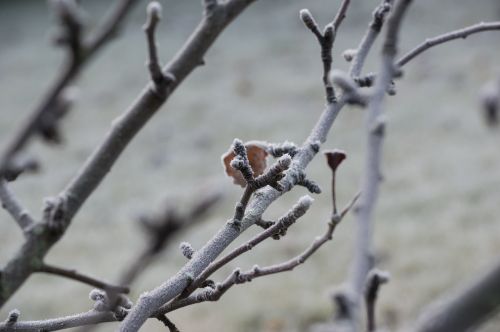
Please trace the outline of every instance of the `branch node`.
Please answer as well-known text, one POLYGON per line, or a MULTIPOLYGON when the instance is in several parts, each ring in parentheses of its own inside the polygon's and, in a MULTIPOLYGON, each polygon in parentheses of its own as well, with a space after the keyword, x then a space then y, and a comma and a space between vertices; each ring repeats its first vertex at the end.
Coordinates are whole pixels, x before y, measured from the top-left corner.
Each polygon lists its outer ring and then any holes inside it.
POLYGON ((310 147, 314 153, 318 153, 320 150, 321 145, 321 141, 317 140, 313 140, 315 141, 309 142, 310 147))
POLYGON ((29 173, 33 173, 37 172, 40 168, 40 164, 36 159, 26 156, 21 155, 13 157, 3 174, 6 181, 11 182, 17 180, 18 176, 25 172, 29 173))
POLYGON ((360 92, 356 83, 348 74, 338 70, 333 70, 330 74, 330 79, 333 83, 341 88, 344 92, 346 103, 360 106, 365 107, 368 103, 368 97, 364 95, 360 92))
POLYGON ((388 272, 373 269, 368 273, 365 284, 365 290, 364 294, 366 306, 367 314, 367 332, 376 332, 376 326, 375 307, 378 294, 380 286, 388 282, 390 278, 390 276, 388 272))
POLYGON ((308 9, 301 9, 299 13, 300 18, 306 27, 320 40, 322 39, 322 36, 318 26, 314 18, 311 13, 308 9))
POLYGON ((384 118, 383 117, 379 117, 375 122, 373 126, 370 131, 372 135, 374 135, 379 137, 383 137, 385 134, 386 122, 384 118))
POLYGON ((202 2, 204 9, 204 14, 205 16, 209 16, 218 8, 219 4, 217 0, 202 0, 202 2))
POLYGON ((78 89, 74 87, 66 87, 55 99, 52 105, 47 110, 40 119, 37 125, 38 132, 47 143, 60 144, 63 140, 60 130, 60 122, 66 115, 74 104, 75 101, 78 97, 78 89))
POLYGON ((63 233, 67 226, 68 221, 67 210, 67 201, 65 196, 61 195, 55 197, 45 198, 45 205, 43 211, 43 221, 47 226, 52 233, 59 236, 63 233))
POLYGON ((21 313, 20 312, 18 309, 14 309, 10 311, 7 318, 5 322, 8 327, 12 327, 18 320, 20 316, 21 313))
POLYGON ((186 242, 182 242, 180 245, 180 249, 184 257, 188 258, 186 259, 191 259, 195 252, 195 251, 190 243, 186 242))
POLYGON ((231 219, 233 220, 228 221, 228 224, 232 227, 239 232, 241 231, 241 220, 235 219, 231 219))
POLYGON ((63 45, 68 47, 71 53, 72 59, 74 65, 80 62, 83 55, 82 39, 83 21, 83 14, 78 4, 75 0, 51 0, 52 7, 53 7, 62 30, 55 40, 57 45, 63 45))
POLYGON ((346 49, 342 54, 342 55, 346 62, 351 62, 355 57, 358 51, 357 49, 346 49))

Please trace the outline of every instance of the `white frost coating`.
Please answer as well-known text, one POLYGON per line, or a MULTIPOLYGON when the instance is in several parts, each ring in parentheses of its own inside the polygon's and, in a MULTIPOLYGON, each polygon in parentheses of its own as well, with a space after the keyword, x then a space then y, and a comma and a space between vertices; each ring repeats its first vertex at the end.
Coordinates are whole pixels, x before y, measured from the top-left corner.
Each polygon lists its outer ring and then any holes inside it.
POLYGON ((313 203, 314 199, 308 195, 305 195, 300 198, 298 202, 298 205, 307 210, 311 205, 313 203))
POLYGON ((154 2, 149 3, 147 7, 147 15, 151 17, 153 17, 158 20, 159 19, 161 18, 162 11, 162 7, 160 3, 156 1, 152 1, 154 2))
POLYGON ((284 155, 278 159, 278 162, 282 168, 286 168, 285 169, 289 167, 292 161, 292 158, 287 154, 284 155))

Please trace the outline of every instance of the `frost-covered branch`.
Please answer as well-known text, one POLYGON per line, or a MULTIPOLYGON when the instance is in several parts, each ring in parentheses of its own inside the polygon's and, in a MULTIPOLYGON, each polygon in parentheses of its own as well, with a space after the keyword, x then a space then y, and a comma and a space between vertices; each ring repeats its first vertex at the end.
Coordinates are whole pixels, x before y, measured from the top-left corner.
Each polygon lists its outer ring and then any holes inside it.
MULTIPOLYGON (((180 297, 161 307, 157 312, 164 314, 173 310, 189 305, 205 301, 203 296, 199 296, 206 293, 206 289, 199 292, 191 296, 190 294, 208 282, 207 278, 216 271, 230 262, 237 257, 247 252, 263 241, 271 237, 280 236, 285 235, 287 229, 306 213, 313 201, 309 196, 304 196, 299 200, 297 204, 292 207, 290 211, 270 227, 242 245, 236 248, 226 255, 218 260, 210 264, 185 290, 180 297)), ((222 293, 209 298, 215 299, 219 298, 222 293)), ((215 289, 219 286, 214 285, 215 289)))
POLYGON ((398 0, 387 24, 387 29, 382 51, 380 75, 376 82, 375 90, 369 102, 367 117, 367 153, 361 187, 362 195, 357 209, 357 230, 355 246, 355 256, 352 266, 350 281, 355 305, 359 308, 360 299, 362 295, 367 274, 372 267, 373 218, 374 210, 378 194, 381 177, 381 169, 382 148, 385 129, 385 123, 383 117, 383 103, 386 90, 395 74, 394 59, 397 52, 398 38, 401 22, 405 12, 412 0, 398 0))
MULTIPOLYGON (((162 307, 158 312, 165 313, 187 306, 198 303, 209 301, 217 301, 230 288, 235 285, 249 282, 256 278, 269 275, 290 271, 299 265, 302 264, 324 244, 331 239, 336 227, 353 206, 359 195, 356 195, 350 203, 334 218, 329 222, 326 232, 321 237, 317 237, 302 253, 284 262, 265 267, 260 267, 256 265, 250 270, 243 272, 239 269, 234 270, 224 281, 213 286, 209 286, 185 298, 181 298, 162 307)), ((247 243, 226 256, 221 261, 225 260, 226 258, 231 259, 248 250, 247 243)), ((300 203, 293 208, 295 209, 301 205, 300 203)))
POLYGON ((354 54, 349 61, 352 61, 349 71, 349 75, 354 78, 360 76, 362 68, 370 50, 371 50, 373 44, 380 32, 384 23, 386 15, 388 14, 391 8, 393 0, 383 0, 381 4, 375 9, 372 15, 373 16, 372 20, 369 25, 368 29, 356 50, 353 50, 354 54))
MULTIPOLYGON (((473 34, 486 31, 491 31, 500 30, 500 22, 494 21, 496 22, 482 22, 460 29, 449 32, 427 39, 423 42, 399 58, 395 63, 398 68, 402 67, 415 58, 424 52, 435 46, 457 39, 464 39, 473 34)), ((372 86, 376 79, 376 75, 372 73, 362 76, 355 75, 355 79, 360 86, 372 86)))
POLYGON ((306 213, 313 200, 308 196, 304 196, 299 201, 290 211, 271 226, 257 235, 253 238, 230 252, 221 258, 211 263, 186 289, 182 294, 184 297, 190 294, 198 288, 215 272, 230 262, 237 257, 252 249, 261 242, 271 237, 278 238, 286 233, 287 229, 291 226, 301 217, 306 213))

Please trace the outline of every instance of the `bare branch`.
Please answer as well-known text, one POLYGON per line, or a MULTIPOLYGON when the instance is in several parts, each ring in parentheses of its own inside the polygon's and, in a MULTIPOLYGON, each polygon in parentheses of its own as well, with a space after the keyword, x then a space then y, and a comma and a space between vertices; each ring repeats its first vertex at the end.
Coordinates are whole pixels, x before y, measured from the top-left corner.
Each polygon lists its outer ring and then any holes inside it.
POLYGON ((112 291, 118 293, 123 293, 127 294, 129 292, 129 288, 124 286, 112 285, 105 282, 89 276, 81 274, 75 270, 67 269, 62 268, 46 264, 42 264, 35 272, 40 272, 59 276, 78 281, 83 283, 100 289, 112 291))
MULTIPOLYGON (((442 34, 435 37, 429 38, 402 56, 395 64, 398 67, 402 67, 422 53, 433 47, 444 43, 450 41, 461 38, 464 39, 473 34, 486 31, 491 31, 500 30, 500 22, 481 22, 467 27, 442 34)), ((361 87, 366 86, 372 86, 376 76, 376 75, 372 73, 361 77, 353 75, 354 79, 361 87)))
POLYGON ((376 82, 374 93, 370 101, 367 116, 367 154, 361 188, 362 193, 361 201, 357 210, 357 230, 355 248, 355 257, 353 262, 350 281, 355 302, 359 308, 359 300, 363 291, 366 278, 372 263, 371 257, 373 236, 373 214, 378 194, 381 177, 381 165, 382 149, 385 125, 382 119, 385 92, 394 75, 394 60, 397 50, 398 36, 402 19, 411 0, 398 0, 396 4, 394 10, 389 19, 385 40, 383 45, 380 75, 376 82))
POLYGON ((102 312, 95 310, 90 310, 90 311, 78 314, 62 317, 44 320, 26 321, 17 321, 11 324, 4 322, 0 323, 0 330, 3 331, 10 331, 9 330, 22 332, 43 331, 55 331, 70 328, 96 324, 100 323, 117 321, 112 312, 102 312))
POLYGON ((339 30, 338 29, 343 20, 345 19, 347 10, 350 4, 350 0, 343 0, 331 24, 332 25, 335 32, 339 30))
POLYGON ((147 65, 153 82, 155 91, 161 96, 165 95, 168 82, 167 76, 163 74, 161 66, 158 57, 157 43, 155 37, 155 33, 158 22, 161 20, 161 12, 162 8, 159 2, 153 1, 148 4, 147 9, 147 20, 143 28, 145 32, 147 39, 149 58, 147 65))
POLYGON ((346 103, 353 105, 357 105, 363 107, 367 106, 368 100, 368 96, 364 95, 360 90, 358 86, 351 76, 341 71, 337 70, 333 70, 330 75, 330 79, 333 83, 341 88, 343 92, 346 103))
MULTIPOLYGON (((78 34, 78 45, 75 39, 75 31, 71 34, 72 39, 70 43, 70 52, 54 83, 48 90, 41 102, 13 138, 7 145, 4 151, 0 156, 0 176, 2 176, 9 166, 11 161, 26 145, 34 135, 38 133, 39 125, 54 106, 62 93, 76 78, 81 70, 88 61, 111 37, 115 33, 117 29, 137 0, 121 0, 116 2, 115 7, 105 19, 101 27, 90 37, 88 42, 80 41, 79 31, 78 34)), ((69 0, 57 0, 61 15, 67 15, 61 19, 67 20, 69 19, 76 24, 77 15, 75 12, 76 2, 69 0)))
POLYGON ((0 179, 0 199, 3 208, 9 212, 9 213, 24 233, 28 232, 30 228, 34 225, 35 221, 31 216, 28 210, 21 206, 21 205, 15 197, 13 193, 9 188, 5 180, 0 179))
POLYGON ((436 303, 425 308, 416 325, 413 331, 424 332, 467 331, 476 329, 500 308, 500 263, 497 262, 495 266, 488 272, 480 276, 473 282, 447 297, 437 301, 436 303))
POLYGON ((396 62, 397 66, 403 66, 417 56, 427 50, 435 46, 452 40, 459 39, 464 39, 473 34, 481 32, 486 31, 500 30, 500 22, 482 22, 477 24, 473 25, 457 30, 453 31, 431 38, 427 39, 421 44, 416 47, 404 55, 396 62))
POLYGON ((275 235, 283 235, 290 226, 294 224, 297 220, 305 214, 309 208, 313 200, 308 196, 303 196, 296 205, 293 206, 289 212, 270 227, 263 231, 250 240, 233 250, 223 257, 211 263, 189 286, 183 293, 184 297, 190 294, 195 290, 200 287, 205 280, 216 271, 237 257, 250 250, 263 241, 275 235))
MULTIPOLYGON (((234 285, 252 281, 253 279, 264 276, 290 271, 299 265, 303 263, 326 242, 332 239, 333 232, 342 219, 350 210, 359 196, 357 194, 353 199, 342 211, 339 218, 328 223, 328 227, 326 231, 322 236, 315 239, 308 248, 304 250, 301 254, 282 263, 277 264, 261 268, 256 265, 249 271, 243 272, 238 269, 234 270, 222 283, 216 284, 214 288, 209 287, 187 297, 179 299, 168 304, 159 309, 158 312, 162 313, 167 313, 189 305, 209 301, 218 301, 226 291, 234 285)), ((238 255, 246 251, 243 245, 227 256, 228 257, 233 254, 238 255), (245 251, 238 252, 240 248, 245 251)), ((260 235, 255 238, 256 240, 260 235)))
POLYGON ((74 62, 78 62, 82 54, 82 37, 83 23, 81 11, 76 1, 72 0, 52 0, 51 3, 56 13, 57 18, 59 21, 62 29, 61 34, 57 39, 57 44, 68 46, 69 49, 74 62))
POLYGON ((338 29, 345 16, 351 0, 343 0, 337 13, 333 21, 325 26, 323 33, 320 31, 318 26, 311 13, 306 9, 300 10, 300 17, 306 27, 316 36, 321 48, 321 57, 323 65, 323 74, 322 78, 326 93, 327 104, 332 103, 336 101, 335 92, 333 87, 329 79, 329 75, 332 64, 332 52, 333 46, 338 29))
POLYGON ((359 76, 367 56, 374 42, 379 34, 384 23, 385 17, 389 12, 391 8, 393 0, 383 0, 381 4, 374 10, 373 14, 373 18, 369 25, 368 29, 361 41, 358 47, 354 52, 354 56, 349 71, 349 75, 354 78, 359 76))
POLYGON ((367 332, 376 332, 376 323, 375 308, 379 290, 380 286, 388 282, 389 280, 389 273, 377 270, 373 270, 368 274, 365 286, 365 299, 367 314, 367 332))

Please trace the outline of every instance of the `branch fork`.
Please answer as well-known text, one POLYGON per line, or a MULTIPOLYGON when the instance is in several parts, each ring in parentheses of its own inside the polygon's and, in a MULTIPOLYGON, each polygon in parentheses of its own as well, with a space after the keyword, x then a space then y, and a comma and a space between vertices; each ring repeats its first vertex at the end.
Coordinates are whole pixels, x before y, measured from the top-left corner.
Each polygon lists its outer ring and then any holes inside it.
POLYGON ((147 14, 147 20, 143 27, 146 36, 148 48, 148 53, 149 57, 147 65, 153 85, 153 91, 157 94, 160 99, 165 99, 167 95, 167 89, 169 84, 176 81, 175 76, 170 73, 164 74, 158 56, 158 47, 155 34, 157 26, 161 19, 162 15, 162 7, 160 3, 156 1, 153 1, 148 4, 146 12, 147 14))
POLYGON ((323 74, 322 78, 325 89, 327 103, 330 104, 336 102, 335 91, 328 77, 332 64, 332 50, 338 28, 345 17, 347 9, 350 3, 350 0, 343 0, 341 5, 333 21, 325 26, 322 33, 320 30, 311 12, 307 9, 302 9, 299 14, 300 18, 304 24, 316 37, 321 48, 321 58, 323 65, 323 74))

